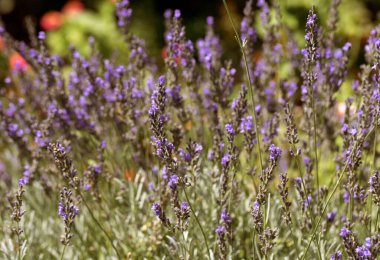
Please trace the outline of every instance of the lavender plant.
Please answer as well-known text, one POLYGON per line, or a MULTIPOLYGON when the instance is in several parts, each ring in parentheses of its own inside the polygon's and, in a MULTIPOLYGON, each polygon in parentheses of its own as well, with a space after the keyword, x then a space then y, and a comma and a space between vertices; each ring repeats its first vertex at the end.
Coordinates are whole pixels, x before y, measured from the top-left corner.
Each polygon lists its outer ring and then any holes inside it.
MULTIPOLYGON (((4 195, 17 188, 16 195, 10 195, 8 210, 0 211, 0 252, 4 258, 81 259, 248 259, 377 259, 380 248, 380 194, 378 136, 380 93, 380 26, 373 29, 364 48, 365 58, 355 81, 349 71, 351 44, 342 42, 336 32, 339 21, 339 0, 333 0, 326 28, 319 22, 317 9, 312 7, 305 22, 305 41, 298 45, 290 27, 282 21, 282 3, 278 1, 246 1, 239 32, 227 2, 223 1, 231 28, 237 41, 235 52, 242 56, 238 64, 224 58, 221 40, 214 29, 218 24, 213 17, 207 17, 204 37, 193 43, 187 36, 180 10, 167 10, 164 14, 166 30, 164 35, 166 55, 162 67, 151 57, 144 41, 132 32, 133 12, 128 0, 119 0, 115 6, 115 25, 124 41, 128 56, 105 56, 93 37, 89 37, 90 56, 82 53, 70 45, 67 58, 53 54, 46 43, 47 34, 39 32, 30 46, 14 39, 1 27, 0 32, 6 43, 7 51, 18 51, 27 63, 27 67, 17 66, 6 79, 0 90, 0 194, 4 195), (346 85, 351 85, 350 95, 343 103, 340 97, 346 85), (345 112, 340 113, 337 108, 342 106, 345 112), (64 230, 62 240, 58 235, 64 230)), ((4 196, 0 196, 0 204, 5 207, 4 196)))

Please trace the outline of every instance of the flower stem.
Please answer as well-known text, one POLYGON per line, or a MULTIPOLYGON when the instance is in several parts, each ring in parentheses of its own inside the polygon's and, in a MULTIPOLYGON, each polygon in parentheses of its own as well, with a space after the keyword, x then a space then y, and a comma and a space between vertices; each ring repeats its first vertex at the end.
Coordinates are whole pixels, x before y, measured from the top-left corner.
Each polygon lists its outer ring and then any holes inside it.
MULTIPOLYGON (((328 197, 326 202, 320 215, 316 225, 310 238, 307 246, 303 256, 302 255, 302 260, 304 260, 310 247, 311 243, 313 240, 316 234, 317 229, 318 229, 322 219, 327 209, 328 205, 336 191, 341 181, 348 166, 348 161, 349 163, 350 159, 354 154, 359 143, 360 138, 355 144, 350 154, 348 159, 347 159, 342 171, 332 191, 328 197)), ((365 137, 363 141, 367 139, 372 133, 376 127, 372 127, 372 128, 365 137)))
POLYGON ((210 259, 212 259, 211 251, 210 251, 207 240, 205 233, 201 224, 194 210, 190 201, 189 200, 185 187, 183 187, 184 195, 185 193, 186 200, 189 205, 191 211, 200 229, 204 239, 206 248, 207 248, 208 255, 210 256, 210 259))
POLYGON ((79 194, 81 198, 85 205, 85 206, 89 212, 91 217, 93 220, 98 226, 106 236, 117 255, 119 260, 121 257, 118 251, 111 238, 107 232, 96 218, 93 213, 89 206, 88 205, 82 194, 78 191, 79 194))
POLYGON ((18 246, 17 251, 18 249, 17 259, 20 260, 21 260, 21 244, 20 233, 19 222, 17 222, 17 240, 18 246))
POLYGON ((63 260, 65 250, 67 246, 67 244, 65 244, 61 253, 60 260, 63 260))
POLYGON ((252 109, 255 128, 257 143, 257 149, 259 157, 260 162, 261 172, 263 171, 263 165, 261 151, 260 146, 260 133, 258 130, 258 122, 256 113, 255 108, 256 107, 254 98, 253 93, 253 88, 252 83, 251 76, 249 72, 249 68, 247 58, 244 49, 244 45, 241 39, 238 34, 234 23, 227 4, 226 0, 222 0, 227 13, 235 34, 235 38, 238 43, 241 50, 245 66, 246 75, 250 90, 252 102, 252 109))

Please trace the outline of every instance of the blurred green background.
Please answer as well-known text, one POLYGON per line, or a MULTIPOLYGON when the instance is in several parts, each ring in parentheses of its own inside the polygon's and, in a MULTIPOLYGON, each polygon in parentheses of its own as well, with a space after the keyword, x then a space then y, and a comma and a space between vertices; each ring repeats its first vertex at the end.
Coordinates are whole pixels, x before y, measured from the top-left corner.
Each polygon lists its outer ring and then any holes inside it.
MULTIPOLYGON (((23 0, 0 0, 0 14, 7 30, 17 39, 29 42, 29 39, 25 24, 25 17, 32 17, 36 31, 43 30, 48 30, 48 43, 52 51, 63 56, 68 55, 69 51, 68 47, 71 43, 86 55, 89 51, 88 42, 88 36, 94 36, 98 42, 98 46, 105 56, 111 55, 115 47, 123 49, 124 44, 115 23, 114 10, 114 0, 23 0), (52 29, 43 28, 42 20, 53 13, 53 21, 59 17, 59 27, 52 29), (73 2, 82 6, 81 10, 76 10, 67 13, 67 4, 73 2)), ((231 58, 236 61, 239 59, 239 53, 236 49, 236 44, 221 0, 136 0, 132 2, 133 14, 132 32, 146 40, 149 52, 160 62, 162 49, 164 45, 164 29, 163 12, 168 8, 181 10, 188 38, 194 41, 204 35, 205 29, 205 18, 210 15, 216 17, 216 31, 220 36, 224 48, 225 58, 231 58)), ((339 9, 340 19, 338 26, 339 37, 343 42, 349 41, 353 44, 351 70, 356 70, 363 60, 362 50, 370 31, 380 20, 380 0, 343 0, 339 9)), ((279 0, 283 22, 287 24, 295 34, 301 47, 303 43, 304 27, 308 11, 312 4, 316 5, 320 23, 326 24, 331 0, 279 0)), ((245 3, 243 0, 228 1, 236 20, 240 20, 245 3)), ((2 55, 0 63, 3 72, 6 68, 2 65, 7 65, 8 53, 2 55)), ((259 20, 259 14, 257 9, 257 20, 259 20)))

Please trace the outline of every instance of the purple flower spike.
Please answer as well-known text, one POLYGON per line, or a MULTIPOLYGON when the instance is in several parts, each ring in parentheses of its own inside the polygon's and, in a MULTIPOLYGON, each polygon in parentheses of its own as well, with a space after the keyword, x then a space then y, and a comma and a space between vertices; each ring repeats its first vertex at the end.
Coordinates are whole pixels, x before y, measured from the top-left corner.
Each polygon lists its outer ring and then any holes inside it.
POLYGON ((159 202, 155 202, 154 204, 153 202, 152 209, 153 211, 156 216, 159 217, 162 215, 162 211, 161 206, 159 202))
POLYGON ((225 224, 230 225, 231 223, 231 218, 227 212, 227 210, 225 209, 223 209, 221 214, 221 218, 224 222, 225 224))
POLYGON ((342 227, 340 234, 341 237, 346 238, 350 235, 351 231, 346 228, 347 227, 342 227))

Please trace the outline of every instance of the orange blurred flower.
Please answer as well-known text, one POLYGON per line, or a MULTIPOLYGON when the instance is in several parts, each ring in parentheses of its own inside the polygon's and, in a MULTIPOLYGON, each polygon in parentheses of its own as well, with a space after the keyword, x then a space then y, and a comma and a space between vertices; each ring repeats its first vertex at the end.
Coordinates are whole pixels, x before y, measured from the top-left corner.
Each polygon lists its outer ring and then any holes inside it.
MULTIPOLYGON (((161 54, 163 59, 166 60, 168 56, 167 53, 167 49, 165 46, 163 49, 162 47, 162 51, 161 54)), ((179 64, 181 61, 181 57, 176 57, 175 60, 176 64, 179 64)))
POLYGON ((48 31, 56 30, 56 29, 60 28, 63 22, 62 15, 60 12, 54 11, 49 11, 43 15, 40 21, 40 25, 43 30, 48 31))
POLYGON ((12 71, 26 70, 28 69, 28 65, 24 58, 17 52, 12 52, 10 56, 9 57, 9 66, 12 71))
POLYGON ((83 12, 85 8, 82 2, 76 0, 72 0, 68 2, 67 2, 62 9, 62 13, 66 15, 75 15, 79 14, 83 12))
POLYGON ((3 50, 5 46, 5 42, 3 37, 0 37, 0 51, 2 51, 3 50))
POLYGON ((133 181, 135 177, 136 174, 135 173, 133 170, 130 170, 126 169, 124 173, 124 176, 125 180, 129 181, 133 181))

